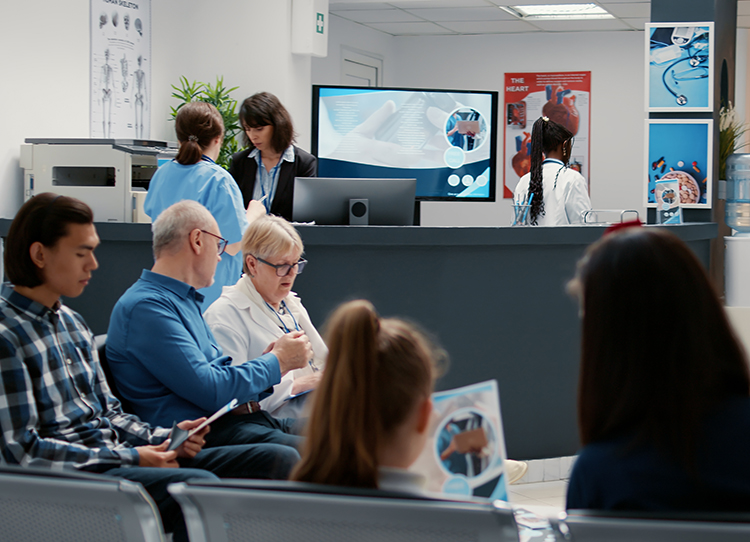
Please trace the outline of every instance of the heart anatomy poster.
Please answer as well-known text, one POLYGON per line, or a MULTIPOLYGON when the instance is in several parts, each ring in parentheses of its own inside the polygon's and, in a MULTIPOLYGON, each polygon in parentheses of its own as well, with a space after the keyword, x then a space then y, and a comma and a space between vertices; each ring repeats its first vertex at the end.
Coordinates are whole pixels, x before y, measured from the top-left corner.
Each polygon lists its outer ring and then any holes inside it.
POLYGON ((590 143, 590 100, 591 72, 576 72, 505 73, 505 94, 504 107, 500 118, 504 125, 504 198, 512 198, 514 189, 520 178, 530 171, 531 134, 534 121, 543 116, 563 125, 575 135, 569 166, 577 170, 588 180, 590 143))

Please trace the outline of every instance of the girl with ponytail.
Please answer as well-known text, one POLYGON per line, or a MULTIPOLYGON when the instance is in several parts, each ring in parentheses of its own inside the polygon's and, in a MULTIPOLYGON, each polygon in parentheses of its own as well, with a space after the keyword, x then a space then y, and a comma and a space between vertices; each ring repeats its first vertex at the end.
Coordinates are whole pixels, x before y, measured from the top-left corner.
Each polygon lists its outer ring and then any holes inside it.
POLYGON ((229 243, 216 269, 213 285, 199 291, 204 297, 202 307, 206 308, 220 296, 222 287, 235 284, 242 274, 242 257, 239 253, 241 238, 250 221, 255 217, 266 214, 262 204, 252 205, 246 210, 238 187, 228 172, 214 162, 219 155, 224 135, 224 126, 222 116, 213 105, 203 102, 190 102, 181 107, 175 119, 175 130, 180 145, 176 159, 161 166, 152 177, 144 204, 144 211, 154 222, 167 207, 182 200, 194 200, 204 205, 217 221, 222 235, 229 243))
POLYGON ((436 374, 436 362, 445 354, 433 346, 414 326, 398 319, 381 319, 368 301, 359 300, 344 304, 335 311, 327 326, 327 341, 329 353, 324 374, 314 398, 301 460, 291 475, 293 480, 332 485, 402 491, 418 492, 417 476, 405 471, 416 459, 425 445, 432 406, 430 398, 436 374))
POLYGON ((571 154, 573 134, 565 127, 545 117, 540 117, 533 125, 530 144, 530 171, 520 179, 515 189, 515 203, 522 203, 531 198, 531 206, 529 212, 530 224, 548 226, 582 223, 582 212, 592 209, 586 180, 580 173, 567 167, 571 154))

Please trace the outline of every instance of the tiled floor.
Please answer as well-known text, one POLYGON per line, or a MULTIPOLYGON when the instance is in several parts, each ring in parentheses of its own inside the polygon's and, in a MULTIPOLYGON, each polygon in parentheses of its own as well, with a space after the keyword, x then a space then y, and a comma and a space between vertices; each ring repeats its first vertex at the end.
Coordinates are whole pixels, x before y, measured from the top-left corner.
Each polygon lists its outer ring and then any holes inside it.
POLYGON ((565 498, 567 487, 567 480, 561 480, 557 481, 541 482, 511 485, 509 489, 511 503, 527 509, 541 516, 549 517, 554 516, 565 509, 565 498))

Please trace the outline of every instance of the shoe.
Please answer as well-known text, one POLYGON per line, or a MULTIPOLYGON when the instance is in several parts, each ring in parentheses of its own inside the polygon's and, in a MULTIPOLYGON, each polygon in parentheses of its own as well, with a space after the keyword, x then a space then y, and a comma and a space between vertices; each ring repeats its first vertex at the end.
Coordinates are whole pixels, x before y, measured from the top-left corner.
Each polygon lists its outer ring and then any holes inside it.
POLYGON ((508 479, 508 484, 513 484, 519 481, 526 473, 528 469, 528 464, 523 461, 518 461, 507 459, 505 462, 505 466, 506 472, 508 479))

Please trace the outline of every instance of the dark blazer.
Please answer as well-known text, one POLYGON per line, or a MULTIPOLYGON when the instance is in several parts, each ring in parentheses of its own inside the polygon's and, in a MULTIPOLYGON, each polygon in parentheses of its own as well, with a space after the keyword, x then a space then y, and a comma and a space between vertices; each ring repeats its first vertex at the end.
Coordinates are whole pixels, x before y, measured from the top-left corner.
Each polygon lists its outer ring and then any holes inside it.
MULTIPOLYGON (((276 192, 269 213, 281 216, 290 221, 292 220, 294 181, 294 177, 317 177, 317 161, 314 156, 298 147, 294 146, 295 161, 292 163, 284 160, 281 164, 276 192)), ((237 183, 243 196, 245 209, 252 198, 257 172, 257 163, 255 159, 248 157, 252 149, 246 149, 233 155, 230 163, 229 172, 237 183)))

